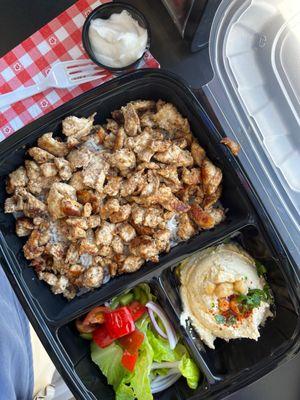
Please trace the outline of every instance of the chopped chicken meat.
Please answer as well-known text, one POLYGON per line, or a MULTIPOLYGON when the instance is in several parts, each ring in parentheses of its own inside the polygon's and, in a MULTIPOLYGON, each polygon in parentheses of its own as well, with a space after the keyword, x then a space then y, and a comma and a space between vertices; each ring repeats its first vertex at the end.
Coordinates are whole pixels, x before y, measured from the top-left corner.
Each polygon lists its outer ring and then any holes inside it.
POLYGON ((175 144, 171 144, 173 145, 167 150, 166 151, 155 154, 154 158, 158 161, 167 164, 174 164, 178 167, 191 167, 193 164, 193 158, 190 152, 182 149, 175 144))
MULTIPOLYGON (((219 202, 222 190, 222 171, 207 158, 205 151, 193 137, 188 120, 181 115, 174 105, 160 100, 135 100, 112 112, 108 119, 100 125, 94 125, 95 113, 89 117, 69 116, 62 121, 62 139, 49 132, 38 138, 36 146, 29 149, 24 164, 8 175, 6 189, 10 196, 5 201, 4 208, 6 213, 19 213, 16 223, 16 235, 28 238, 22 250, 41 280, 47 282, 54 294, 62 294, 70 300, 79 292, 97 288, 116 275, 135 272, 147 261, 158 263, 160 253, 168 252, 175 241, 187 240, 202 230, 211 229, 224 220, 225 214, 219 202)), ((235 150, 228 141, 223 143, 235 150)))
POLYGON ((47 198, 48 209, 51 216, 54 220, 60 218, 62 218, 69 214, 65 214, 62 208, 64 207, 66 209, 71 207, 71 204, 68 204, 66 201, 76 200, 76 190, 71 186, 65 183, 58 182, 52 185, 47 198), (64 199, 65 202, 63 206, 62 202, 64 199))
POLYGON ((191 237, 195 235, 197 231, 195 224, 190 219, 188 214, 183 213, 178 217, 179 221, 178 227, 177 234, 181 240, 187 240, 191 237))
POLYGON ((28 182, 28 178, 26 169, 22 166, 17 169, 11 173, 9 175, 7 183, 6 188, 7 193, 12 194, 16 189, 17 188, 26 186, 28 182))
POLYGON ((202 181, 204 193, 207 195, 211 195, 216 192, 222 180, 222 171, 217 167, 210 161, 207 159, 205 159, 202 164, 201 169, 202 181))
POLYGON ((136 136, 140 130, 141 130, 139 117, 132 103, 128 103, 127 105, 121 108, 122 114, 123 112, 124 122, 124 129, 128 136, 136 136))
POLYGON ((33 147, 28 150, 28 153, 37 163, 42 164, 44 163, 53 161, 55 157, 54 155, 38 147, 33 147))
POLYGON ((30 234, 34 228, 34 224, 31 221, 31 219, 25 217, 21 217, 17 219, 16 224, 16 232, 17 236, 22 237, 30 235, 30 234))
POLYGON ((227 137, 226 137, 219 141, 227 147, 228 147, 230 151, 231 151, 234 156, 237 156, 241 148, 241 146, 237 143, 231 139, 227 137))
POLYGON ((62 132, 65 136, 70 137, 72 136, 74 138, 79 139, 79 140, 88 135, 91 131, 93 126, 94 120, 96 113, 87 118, 79 118, 75 116, 70 116, 64 119, 62 123, 62 132))
POLYGON ((143 258, 131 255, 124 260, 123 264, 118 270, 119 273, 131 273, 136 271, 140 269, 140 268, 143 264, 145 260, 143 258))
POLYGON ((191 145, 191 153, 195 163, 196 164, 200 167, 206 155, 205 150, 195 141, 193 141, 191 145))
POLYGON ((67 145, 66 143, 53 138, 53 134, 51 131, 50 133, 46 133, 38 139, 38 146, 42 149, 58 157, 63 157, 67 155, 68 154, 68 150, 67 145))
POLYGON ((48 163, 43 163, 40 167, 41 172, 44 177, 52 177, 56 175, 57 175, 57 169, 54 163, 52 162, 46 162, 48 163))

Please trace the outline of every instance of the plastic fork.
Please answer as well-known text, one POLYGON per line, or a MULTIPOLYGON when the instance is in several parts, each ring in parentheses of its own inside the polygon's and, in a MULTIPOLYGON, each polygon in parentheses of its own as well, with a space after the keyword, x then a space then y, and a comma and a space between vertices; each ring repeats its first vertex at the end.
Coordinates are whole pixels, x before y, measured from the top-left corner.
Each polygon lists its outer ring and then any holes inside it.
POLYGON ((16 102, 32 96, 49 88, 66 88, 73 87, 77 85, 95 80, 105 76, 104 70, 101 69, 90 60, 70 60, 72 61, 59 62, 55 63, 51 68, 47 76, 42 80, 34 85, 26 87, 22 87, 12 92, 0 95, 0 109, 16 102))

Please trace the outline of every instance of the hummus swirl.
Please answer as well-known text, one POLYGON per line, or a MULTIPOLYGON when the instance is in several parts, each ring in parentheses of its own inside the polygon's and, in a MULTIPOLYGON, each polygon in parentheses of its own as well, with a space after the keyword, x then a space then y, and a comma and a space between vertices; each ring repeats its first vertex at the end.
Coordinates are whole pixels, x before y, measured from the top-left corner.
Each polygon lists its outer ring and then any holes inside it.
POLYGON ((266 283, 264 278, 258 276, 254 259, 237 245, 230 243, 209 248, 184 260, 180 267, 181 291, 183 310, 181 317, 181 324, 185 326, 186 320, 190 319, 200 337, 210 348, 214 348, 214 342, 217 337, 226 340, 241 338, 258 339, 260 335, 258 328, 264 322, 267 317, 271 315, 269 302, 261 301, 259 305, 244 315, 235 314, 228 308, 231 313, 231 320, 225 318, 219 310, 223 303, 230 304, 241 295, 246 295, 252 289, 263 289, 266 283))

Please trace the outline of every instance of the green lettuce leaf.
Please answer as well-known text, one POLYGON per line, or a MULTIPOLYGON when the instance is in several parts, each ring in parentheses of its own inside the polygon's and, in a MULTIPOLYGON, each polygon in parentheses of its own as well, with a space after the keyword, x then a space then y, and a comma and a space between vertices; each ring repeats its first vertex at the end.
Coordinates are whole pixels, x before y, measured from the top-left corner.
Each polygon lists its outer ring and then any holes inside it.
MULTIPOLYGON (((103 349, 93 342, 91 345, 91 356, 92 360, 100 369, 106 377, 109 384, 113 386, 116 394, 116 400, 152 400, 153 398, 151 391, 150 378, 151 366, 153 362, 153 351, 146 335, 139 351, 139 356, 133 372, 131 373, 122 366, 121 361, 123 350, 120 346, 114 343, 103 349)), ((147 317, 139 321, 139 326, 142 331, 146 332, 148 327, 147 317)))
POLYGON ((180 367, 178 367, 182 375, 186 378, 188 386, 192 389, 196 389, 198 386, 200 375, 199 370, 197 366, 193 360, 190 357, 188 353, 185 353, 180 361, 179 366, 180 367))
MULTIPOLYGON (((155 332, 150 329, 148 329, 146 333, 149 342, 152 348, 153 352, 153 361, 158 363, 163 362, 174 362, 178 361, 178 368, 182 375, 187 379, 187 383, 190 388, 195 389, 197 388, 200 376, 199 370, 197 366, 190 356, 185 346, 180 343, 177 344, 175 349, 171 351, 168 341, 160 336, 155 332)), ((166 369, 158 369, 154 371, 156 375, 165 375, 167 371, 166 369)))
POLYGON ((114 387, 115 391, 118 387, 124 378, 127 374, 127 372, 121 363, 121 359, 123 354, 123 351, 121 347, 115 343, 113 343, 107 347, 103 349, 99 347, 96 343, 92 342, 91 345, 91 356, 92 360, 100 369, 107 379, 108 383, 114 387))
POLYGON ((197 388, 199 379, 199 369, 190 357, 188 352, 184 345, 178 343, 175 349, 171 350, 168 341, 157 334, 152 328, 149 316, 145 315, 136 322, 136 327, 145 335, 144 340, 139 350, 139 355, 133 372, 131 373, 122 366, 121 362, 123 350, 118 344, 114 343, 102 350, 94 341, 91 345, 91 356, 93 361, 100 369, 106 377, 109 384, 113 386, 116 394, 116 400, 152 400, 151 387, 151 376, 167 374, 168 369, 163 369, 151 370, 152 362, 174 362, 183 376, 187 379, 188 386, 193 389, 197 388))
POLYGON ((153 398, 151 393, 150 376, 151 368, 153 361, 153 351, 146 336, 145 335, 144 341, 139 351, 139 356, 133 372, 128 382, 130 385, 136 398, 139 400, 152 400, 153 398))
POLYGON ((123 380, 120 384, 115 392, 116 396, 116 400, 135 400, 135 397, 132 388, 126 384, 125 380, 123 380))
POLYGON ((175 351, 171 349, 168 340, 165 339, 157 335, 150 329, 148 329, 146 333, 148 339, 151 346, 153 350, 153 360, 156 362, 173 362, 178 360, 178 357, 175 351))

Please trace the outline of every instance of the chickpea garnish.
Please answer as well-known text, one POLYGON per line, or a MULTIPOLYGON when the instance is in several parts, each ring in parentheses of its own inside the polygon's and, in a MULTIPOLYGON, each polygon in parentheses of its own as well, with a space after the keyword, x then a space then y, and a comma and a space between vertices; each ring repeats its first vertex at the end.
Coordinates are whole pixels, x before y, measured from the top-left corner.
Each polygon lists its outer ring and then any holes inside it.
POLYGON ((248 290, 246 283, 242 280, 240 280, 235 282, 234 283, 233 288, 235 289, 233 290, 242 294, 247 294, 248 290))
POLYGON ((204 290, 207 295, 212 295, 214 293, 216 286, 215 284, 209 281, 208 281, 205 283, 204 290))
POLYGON ((233 284, 229 282, 226 282, 218 284, 214 291, 215 295, 219 298, 226 297, 230 296, 233 292, 233 284))

